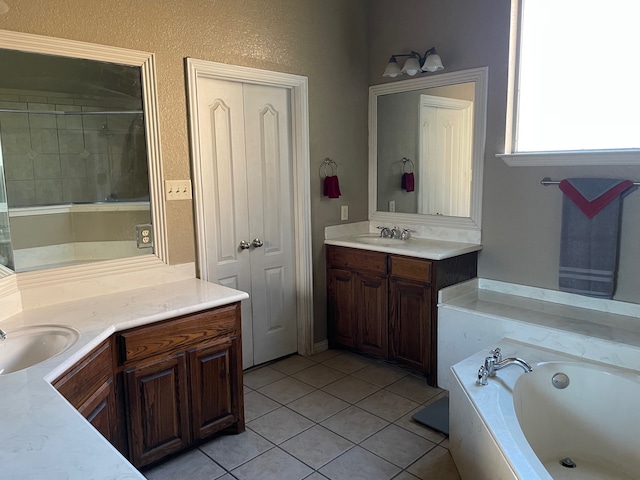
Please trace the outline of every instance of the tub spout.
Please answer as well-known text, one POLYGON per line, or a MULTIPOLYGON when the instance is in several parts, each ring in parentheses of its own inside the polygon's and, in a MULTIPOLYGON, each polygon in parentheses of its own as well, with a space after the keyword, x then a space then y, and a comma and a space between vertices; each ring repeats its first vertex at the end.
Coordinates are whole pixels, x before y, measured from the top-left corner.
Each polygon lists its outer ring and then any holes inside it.
POLYGON ((478 377, 476 383, 480 385, 487 385, 488 383, 487 378, 495 376, 497 371, 511 365, 518 365, 527 373, 533 371, 533 369, 530 364, 520 358, 514 357, 503 359, 499 348, 496 348, 491 351, 491 355, 485 358, 484 365, 481 366, 478 372, 478 377))

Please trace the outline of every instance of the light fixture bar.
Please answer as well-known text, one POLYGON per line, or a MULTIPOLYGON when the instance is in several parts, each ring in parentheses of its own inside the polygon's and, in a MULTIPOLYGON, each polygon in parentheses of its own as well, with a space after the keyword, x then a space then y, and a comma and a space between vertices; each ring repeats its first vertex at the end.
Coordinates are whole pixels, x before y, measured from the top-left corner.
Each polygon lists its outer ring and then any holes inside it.
POLYGON ((412 51, 407 54, 395 54, 391 56, 382 77, 394 78, 400 75, 404 74, 412 76, 422 72, 436 72, 444 69, 441 59, 435 47, 426 51, 424 55, 420 55, 417 51, 412 51), (398 62, 397 57, 408 57, 401 70, 398 62))

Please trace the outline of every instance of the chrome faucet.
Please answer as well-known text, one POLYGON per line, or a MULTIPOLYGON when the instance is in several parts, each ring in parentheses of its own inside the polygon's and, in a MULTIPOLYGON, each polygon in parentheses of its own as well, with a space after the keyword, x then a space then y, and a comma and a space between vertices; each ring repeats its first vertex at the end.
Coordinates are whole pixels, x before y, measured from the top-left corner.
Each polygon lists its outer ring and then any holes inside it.
POLYGON ((4 330, 0 329, 0 340, 3 341, 7 339, 7 334, 4 330))
POLYGON ((392 234, 392 230, 390 228, 382 226, 381 226, 376 227, 380 230, 380 237, 383 238, 393 238, 392 234))
POLYGON ((488 377, 496 376, 497 371, 510 365, 518 365, 527 373, 533 371, 533 368, 528 363, 521 359, 516 357, 513 357, 502 359, 502 355, 499 348, 496 348, 490 351, 491 355, 485 358, 485 361, 478 371, 478 375, 476 383, 483 386, 488 384, 488 377))

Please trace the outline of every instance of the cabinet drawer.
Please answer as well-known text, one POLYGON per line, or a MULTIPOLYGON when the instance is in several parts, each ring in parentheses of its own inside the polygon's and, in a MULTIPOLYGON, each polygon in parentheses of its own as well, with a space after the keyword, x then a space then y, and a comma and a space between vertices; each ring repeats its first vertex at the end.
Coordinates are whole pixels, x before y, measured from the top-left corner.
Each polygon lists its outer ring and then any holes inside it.
POLYGON ((110 339, 107 339, 87 355, 77 364, 53 382, 53 386, 77 409, 104 383, 113 376, 113 365, 110 339))
POLYGON ((240 303, 230 305, 145 326, 125 331, 118 334, 119 360, 121 364, 126 364, 156 355, 183 350, 196 343, 205 344, 209 341, 226 336, 231 337, 237 335, 240 312, 240 303))
POLYGON ((327 245, 327 263, 330 267, 361 271, 369 273, 387 275, 387 254, 378 252, 342 247, 327 245))
POLYGON ((430 283, 432 274, 432 261, 428 260, 400 256, 390 255, 391 275, 392 277, 401 278, 409 280, 413 280, 421 282, 430 283))

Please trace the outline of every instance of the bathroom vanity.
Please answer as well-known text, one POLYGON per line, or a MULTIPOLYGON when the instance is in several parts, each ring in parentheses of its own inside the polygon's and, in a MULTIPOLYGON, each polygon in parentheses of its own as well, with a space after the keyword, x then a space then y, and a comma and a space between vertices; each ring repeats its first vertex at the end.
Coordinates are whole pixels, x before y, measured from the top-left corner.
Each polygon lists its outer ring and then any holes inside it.
POLYGON ((326 241, 328 320, 328 335, 330 347, 346 348, 403 365, 424 374, 431 385, 437 385, 437 294, 440 289, 475 277, 477 270, 477 251, 480 245, 412 239, 406 242, 383 245, 372 236, 364 236, 326 241))
POLYGON ((23 311, 3 321, 2 327, 11 342, 12 332, 35 325, 60 324, 78 332, 77 340, 67 350, 38 364, 0 376, 0 387, 5 393, 0 400, 0 409, 3 413, 3 428, 0 432, 1 460, 5 474, 12 478, 67 478, 71 479, 144 478, 131 464, 139 467, 153 463, 222 431, 233 433, 244 431, 241 354, 240 301, 248 297, 246 293, 195 279, 189 279, 23 311))
POLYGON ((244 430, 241 357, 240 352, 240 303, 236 303, 119 332, 104 341, 52 384, 98 431, 136 466, 141 467, 164 458, 225 429, 238 433, 244 430))

